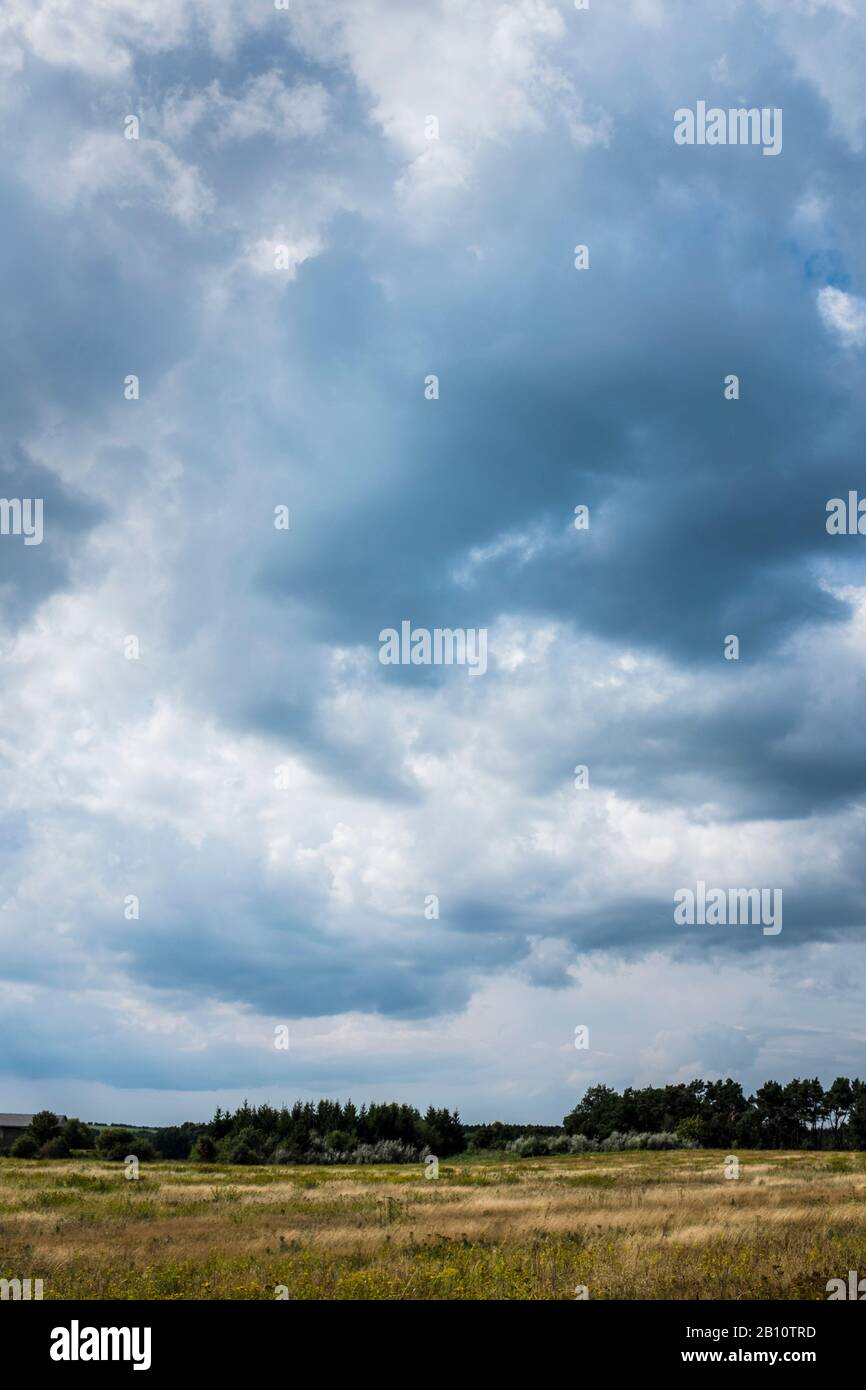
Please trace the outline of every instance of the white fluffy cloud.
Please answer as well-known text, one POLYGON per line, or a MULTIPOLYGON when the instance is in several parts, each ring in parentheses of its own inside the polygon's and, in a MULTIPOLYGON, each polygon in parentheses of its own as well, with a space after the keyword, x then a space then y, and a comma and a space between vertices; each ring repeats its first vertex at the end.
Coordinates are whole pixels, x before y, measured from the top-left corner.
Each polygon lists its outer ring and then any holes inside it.
POLYGON ((254 7, 235 0, 215 5, 208 0, 100 0, 84 5, 75 0, 6 0, 0 25, 7 46, 31 53, 42 62, 62 67, 74 68, 96 78, 118 79, 129 73, 135 52, 156 53, 173 49, 188 39, 195 28, 218 53, 228 53, 240 34, 265 18, 254 7))
POLYGON ((564 126, 578 146, 608 140, 611 126, 603 114, 586 115, 580 93, 557 58, 568 33, 562 11, 546 0, 514 0, 508 4, 479 5, 472 0, 440 0, 432 5, 415 1, 396 10, 384 0, 340 0, 326 12, 303 10, 297 16, 297 33, 310 53, 323 60, 347 62, 361 90, 370 97, 370 116, 405 161, 396 189, 413 209, 422 211, 433 196, 468 188, 475 160, 485 146, 502 144, 514 135, 564 126))
POLYGON ((819 292, 817 298, 818 308, 824 325, 837 339, 843 347, 857 348, 866 343, 866 300, 831 286, 825 286, 819 292))

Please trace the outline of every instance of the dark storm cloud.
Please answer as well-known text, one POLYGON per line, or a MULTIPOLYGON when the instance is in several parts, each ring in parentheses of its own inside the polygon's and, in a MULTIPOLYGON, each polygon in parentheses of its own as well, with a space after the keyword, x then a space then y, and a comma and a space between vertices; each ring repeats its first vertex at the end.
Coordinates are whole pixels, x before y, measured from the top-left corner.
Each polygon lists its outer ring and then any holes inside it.
MULTIPOLYGON (((581 34, 564 8, 528 7, 548 25, 550 47, 482 41, 477 79, 442 129, 453 166, 412 145, 412 132, 470 42, 446 26, 440 83, 406 95, 399 61, 385 91, 376 45, 403 32, 345 23, 344 7, 220 39, 176 5, 183 43, 124 36, 134 51, 126 68, 94 38, 67 55, 26 54, 2 117, 8 145, 0 271, 7 331, 0 353, 0 492, 45 500, 44 544, 0 537, 4 622, 25 632, 35 669, 2 752, 16 804, 2 856, 14 940, 2 976, 11 988, 70 981, 63 1047, 19 1012, 2 1042, 12 1071, 165 1087, 269 1084, 275 1064, 220 1044, 181 1056, 141 1033, 109 1047, 88 1022, 87 975, 106 962, 136 990, 182 1013, 217 1005, 290 1018, 372 1013, 415 1023, 464 1010, 481 983, 513 970, 548 996, 566 994, 574 960, 641 961, 660 948, 679 962, 785 959, 807 943, 849 943, 861 935, 859 801, 866 787, 862 665, 852 622, 864 570, 857 538, 828 537, 824 505, 862 480, 862 344, 833 332, 817 306, 823 288, 865 295, 862 162, 823 87, 798 72, 784 20, 757 8, 669 6, 659 25, 627 25, 627 41, 597 12, 581 34), (711 849, 729 883, 785 890, 784 934, 675 927, 672 894, 701 876, 711 849), (419 627, 488 627, 500 637, 481 691, 452 671, 378 665, 378 633, 407 619, 419 627), (783 152, 676 147, 672 113, 699 100, 784 108, 783 152), (107 581, 70 641, 45 751, 27 763, 33 690, 51 682, 55 650, 38 666, 39 604, 107 581), (278 128, 276 96, 320 84, 325 95, 297 138, 278 128), (505 660, 509 623, 554 634, 544 661, 505 660), (228 132, 256 79, 276 75, 263 124, 228 132), (119 676, 106 657, 134 621, 148 659, 119 676), (273 765, 291 757, 302 767, 285 812, 267 802, 273 765), (584 820, 563 797, 576 761, 591 765, 594 794, 584 820), (66 848, 70 859, 51 895, 34 886, 34 866, 66 848), (248 799, 235 803, 209 771, 224 753, 248 799), (621 848, 630 834, 658 840, 665 867, 621 848), (118 902, 134 889, 145 906, 140 923, 119 927, 118 902), (291 274, 273 279, 273 245, 285 240, 298 257, 291 274), (141 112, 143 140, 129 149, 119 133, 127 110, 141 112), (747 867, 739 821, 767 839, 747 867), (419 917, 426 891, 443 893, 442 921, 419 917), (68 467, 61 479, 37 445, 47 438, 68 467), (123 379, 135 372, 143 397, 124 410, 123 379), (273 507, 291 507, 291 532, 274 532, 273 507), (722 659, 728 633, 741 639, 740 663, 722 659), (573 269, 575 244, 589 245, 590 270, 573 269), (97 628, 102 642, 90 667, 80 654, 97 628), (590 531, 573 529, 575 505, 590 507, 590 531), (740 377, 740 400, 723 399, 727 374, 740 377), (423 399, 427 374, 440 377, 440 399, 423 399)), ((731 1044, 709 1026, 673 1034, 664 1065, 694 1055, 752 1065, 753 1043, 731 1044)), ((309 1084, 335 1084, 376 1068, 325 1056, 305 1063, 309 1084)), ((391 1074, 418 1079, 427 1064, 421 1047, 391 1074)))

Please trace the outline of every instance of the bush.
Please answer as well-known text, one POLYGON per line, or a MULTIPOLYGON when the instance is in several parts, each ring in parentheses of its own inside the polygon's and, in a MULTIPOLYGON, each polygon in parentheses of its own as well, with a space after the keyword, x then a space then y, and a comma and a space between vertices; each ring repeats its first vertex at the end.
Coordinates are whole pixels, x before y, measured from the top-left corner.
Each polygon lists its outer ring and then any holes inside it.
POLYGON ((570 1145, 570 1137, 564 1134, 563 1135, 551 1136, 548 1139, 548 1153, 553 1154, 567 1154, 572 1152, 570 1145))
POLYGON ((260 1146, 261 1140, 257 1131, 249 1126, 239 1130, 236 1134, 227 1136, 222 1142, 220 1149, 220 1156, 223 1162, 235 1164, 250 1165, 261 1164, 265 1162, 265 1157, 260 1146))
POLYGON ((134 1156, 141 1161, 151 1161, 158 1157, 153 1145, 147 1137, 124 1128, 108 1128, 98 1134, 96 1140, 96 1149, 100 1158, 123 1162, 128 1156, 134 1156))
POLYGON ((66 1140, 61 1133, 44 1143, 39 1150, 39 1157, 45 1159, 61 1159, 70 1157, 70 1147, 66 1140))
POLYGON ((622 1151, 627 1148, 638 1149, 644 1147, 639 1135, 628 1136, 615 1130, 605 1138, 599 1141, 599 1152, 613 1152, 622 1151))
POLYGON ((325 1138, 325 1147, 329 1150, 341 1153, 347 1153, 357 1146, 357 1140, 347 1132, 335 1129, 329 1132, 325 1138))
POLYGON ((646 1149, 675 1149, 679 1148, 690 1149, 700 1147, 696 1141, 686 1136, 680 1136, 675 1133, 665 1131, 647 1135, 646 1149))
POLYGON ((274 1153, 271 1161, 276 1164, 329 1165, 403 1163, 420 1163, 423 1157, 422 1150, 398 1140, 382 1140, 375 1143, 356 1145, 345 1150, 320 1146, 322 1141, 303 1152, 279 1146, 274 1153))
POLYGON ((419 1163, 421 1155, 418 1149, 398 1140, 383 1140, 373 1144, 364 1144, 357 1147, 349 1156, 349 1161, 355 1164, 380 1163, 419 1163))
POLYGON ((678 1122, 675 1132, 680 1139, 691 1141, 699 1146, 704 1136, 704 1122, 700 1116, 690 1116, 678 1122))
POLYGON ((216 1162, 217 1158, 217 1144, 209 1134, 203 1134, 198 1137, 193 1146, 190 1155, 190 1161, 208 1164, 216 1162))
POLYGON ((545 1156, 551 1152, 548 1137, 541 1135, 524 1135, 506 1144, 506 1152, 523 1158, 545 1156))
POLYGON ((33 1135, 25 1131, 24 1133, 17 1138, 13 1144, 10 1152, 13 1157, 20 1158, 33 1158, 37 1155, 38 1149, 37 1142, 33 1135))
POLYGON ((506 1144, 506 1151, 519 1157, 535 1157, 566 1153, 619 1152, 644 1149, 671 1149, 692 1148, 697 1146, 694 1141, 674 1133, 621 1133, 614 1131, 605 1139, 600 1141, 588 1138, 581 1134, 565 1136, 525 1135, 506 1144))
POLYGON ((588 1138, 582 1134, 569 1135, 569 1147, 568 1152, 573 1154, 597 1152, 598 1148, 598 1142, 588 1138))
POLYGON ((520 1157, 539 1157, 557 1154, 568 1154, 576 1152, 595 1152, 598 1144, 582 1136, 527 1134, 518 1137, 505 1145, 505 1152, 520 1157))
POLYGON ((621 1134, 615 1131, 599 1144, 600 1150, 606 1152, 619 1152, 629 1150, 667 1150, 697 1147, 695 1143, 671 1132, 647 1133, 649 1132, 621 1134))
POLYGON ((92 1149, 95 1144, 95 1132, 76 1118, 69 1118, 61 1130, 61 1134, 70 1149, 92 1149))

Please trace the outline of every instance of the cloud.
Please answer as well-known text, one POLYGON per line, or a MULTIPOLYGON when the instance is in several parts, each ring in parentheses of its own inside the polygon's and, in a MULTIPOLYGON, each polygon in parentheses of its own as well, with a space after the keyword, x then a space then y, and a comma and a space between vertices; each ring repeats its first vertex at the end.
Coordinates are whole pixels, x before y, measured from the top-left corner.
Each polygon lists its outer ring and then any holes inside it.
POLYGON ((328 97, 320 83, 303 84, 287 89, 277 73, 266 73, 250 80, 240 98, 220 97, 216 103, 220 111, 219 126, 220 138, 224 140, 242 140, 264 132, 283 140, 322 133, 327 121, 328 97))
POLYGON ((218 80, 213 82, 204 90, 191 93, 173 92, 166 99, 156 117, 159 130, 170 140, 186 140, 204 125, 210 128, 211 138, 222 143, 247 140, 259 135, 266 135, 278 141, 290 141, 320 134, 326 128, 330 101, 325 88, 316 82, 286 85, 278 71, 269 71, 249 78, 237 96, 224 92, 218 80))
POLYGON ((578 147, 608 140, 611 126, 602 111, 587 114, 576 86, 556 60, 567 29, 559 8, 542 0, 519 0, 509 5, 479 6, 468 0, 430 5, 415 0, 397 13, 382 0, 362 0, 361 4, 339 0, 324 23, 309 10, 298 13, 296 32, 309 53, 319 61, 348 63, 361 90, 370 97, 370 118, 377 123, 404 163, 395 188, 412 215, 427 215, 431 198, 470 188, 475 164, 487 145, 496 147, 525 132, 539 134, 563 126, 578 147))
POLYGON ((183 161, 165 144, 157 140, 137 141, 121 139, 117 134, 94 133, 83 138, 46 181, 44 167, 38 174, 38 191, 47 199, 67 208, 80 200, 108 197, 123 206, 153 206, 187 227, 195 226, 214 208, 214 197, 197 169, 183 161))
MULTIPOLYGON (((866 269, 848 145, 828 121, 820 88, 792 64, 787 11, 768 12, 760 46, 750 12, 649 4, 583 13, 553 3, 389 5, 358 0, 285 13, 187 3, 7 9, 4 285, 0 428, 7 494, 45 496, 46 541, 27 552, 0 536, 3 630, 2 1010, 7 1105, 100 1106, 90 1118, 159 1119, 240 1099, 333 1089, 459 1105, 469 1118, 559 1119, 590 1080, 620 1085, 730 1067, 756 1085, 768 1075, 865 1065, 855 1003, 864 972, 861 878, 866 741, 860 736, 866 597, 857 543, 826 535, 826 499, 854 487, 865 413, 850 347, 862 346, 866 314, 853 289, 866 269), (670 130, 690 73, 705 81, 717 80, 785 110, 785 159, 676 148, 670 130), (784 890, 783 934, 677 927, 672 895, 697 881, 784 890), (407 618, 417 625, 488 628, 489 671, 379 665, 378 632, 407 618), (292 1025, 291 1068, 271 1045, 280 1022, 292 1025), (141 115, 140 141, 122 138, 126 114, 141 115), (591 247, 591 270, 574 270, 575 243, 591 247), (140 376, 140 400, 123 399, 126 373, 140 376), (575 1025, 590 1027, 590 1052, 573 1048, 575 1025), (740 661, 723 659, 728 633, 740 636, 740 661), (740 376, 740 400, 723 397, 728 373, 740 376), (573 528, 575 506, 589 507, 589 530, 573 528), (290 529, 274 529, 275 506, 289 507, 290 529)), ((839 9, 796 16, 803 24, 847 24, 839 9)))
POLYGON ((218 53, 228 53, 243 31, 255 23, 254 12, 233 0, 215 9, 207 0, 103 0, 96 6, 82 6, 71 0, 10 0, 4 8, 3 24, 7 42, 51 65, 76 69, 93 78, 116 79, 128 74, 138 53, 154 55, 169 51, 188 41, 192 33, 201 34, 218 53))
POLYGON ((826 286, 818 292, 817 300, 819 312, 823 322, 828 331, 835 335, 842 346, 848 348, 861 347, 866 341, 866 301, 833 286, 826 286))
POLYGON ((859 78, 866 52, 861 9, 855 0, 784 0, 761 0, 761 8, 771 16, 778 42, 792 61, 799 76, 812 84, 829 110, 835 131, 857 152, 862 148, 866 107, 859 78))
POLYGON ((271 239, 261 239, 247 249, 244 262, 255 275, 270 276, 284 272, 286 280, 295 280, 299 266, 321 252, 323 244, 318 236, 307 236, 293 241, 285 228, 278 228, 271 239))

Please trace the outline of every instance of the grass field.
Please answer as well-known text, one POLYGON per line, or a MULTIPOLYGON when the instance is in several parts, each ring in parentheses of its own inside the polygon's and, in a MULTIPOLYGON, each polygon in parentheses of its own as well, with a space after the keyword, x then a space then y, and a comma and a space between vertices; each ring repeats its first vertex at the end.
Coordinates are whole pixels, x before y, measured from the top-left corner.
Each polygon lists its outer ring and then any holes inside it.
POLYGON ((0 1277, 44 1279, 44 1298, 273 1299, 282 1285, 291 1299, 573 1299, 579 1284, 595 1299, 826 1299, 826 1282, 855 1269, 866 1275, 866 1154, 742 1152, 739 1180, 726 1180, 721 1151, 619 1153, 529 1160, 453 1160, 441 1163, 439 1181, 426 1180, 420 1166, 331 1168, 198 1166, 180 1163, 142 1164, 140 1181, 126 1181, 122 1165, 90 1161, 0 1161, 0 1277))

